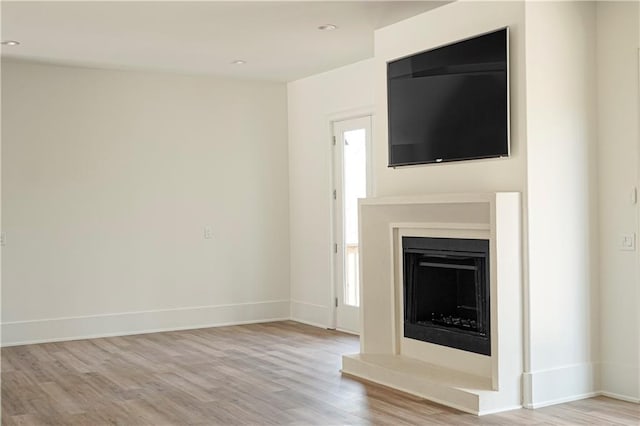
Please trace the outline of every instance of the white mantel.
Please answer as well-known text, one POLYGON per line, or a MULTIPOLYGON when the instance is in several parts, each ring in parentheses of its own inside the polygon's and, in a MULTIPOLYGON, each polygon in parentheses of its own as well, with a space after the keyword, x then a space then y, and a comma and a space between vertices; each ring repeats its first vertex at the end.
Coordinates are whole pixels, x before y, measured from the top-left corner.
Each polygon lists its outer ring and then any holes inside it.
POLYGON ((360 203, 361 321, 360 353, 343 357, 343 373, 359 377, 388 386, 456 408, 479 415, 516 408, 522 405, 522 388, 523 358, 521 201, 519 192, 452 194, 362 199, 360 203), (404 338, 402 334, 402 290, 400 237, 409 235, 416 236, 489 239, 490 245, 491 357, 404 338))

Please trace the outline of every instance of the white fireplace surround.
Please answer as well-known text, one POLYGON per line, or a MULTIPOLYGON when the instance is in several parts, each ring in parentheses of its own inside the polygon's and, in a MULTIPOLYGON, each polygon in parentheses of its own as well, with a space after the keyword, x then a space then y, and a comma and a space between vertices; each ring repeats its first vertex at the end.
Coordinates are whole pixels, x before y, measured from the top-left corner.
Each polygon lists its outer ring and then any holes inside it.
POLYGON ((386 385, 439 403, 479 415, 508 410, 522 406, 522 390, 523 358, 521 201, 519 193, 498 192, 471 194, 440 194, 421 196, 363 199, 360 203, 361 322, 360 353, 343 357, 343 373, 386 385), (490 243, 491 357, 403 337, 402 268, 402 245, 400 239, 404 236, 487 239, 490 243))

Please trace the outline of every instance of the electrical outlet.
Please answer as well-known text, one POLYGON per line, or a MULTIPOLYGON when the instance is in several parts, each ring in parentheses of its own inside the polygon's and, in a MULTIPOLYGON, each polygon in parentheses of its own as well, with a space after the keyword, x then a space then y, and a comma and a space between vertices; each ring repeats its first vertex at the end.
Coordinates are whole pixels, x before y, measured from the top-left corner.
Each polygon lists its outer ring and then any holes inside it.
POLYGON ((635 237, 635 233, 631 233, 629 234, 622 234, 620 237, 620 250, 630 251, 634 251, 636 247, 635 237))
POLYGON ((6 244, 6 233, 4 232, 0 232, 0 246, 5 246, 6 244))
POLYGON ((205 225, 203 234, 205 239, 211 239, 213 238, 213 234, 212 229, 210 226, 206 226, 205 225))

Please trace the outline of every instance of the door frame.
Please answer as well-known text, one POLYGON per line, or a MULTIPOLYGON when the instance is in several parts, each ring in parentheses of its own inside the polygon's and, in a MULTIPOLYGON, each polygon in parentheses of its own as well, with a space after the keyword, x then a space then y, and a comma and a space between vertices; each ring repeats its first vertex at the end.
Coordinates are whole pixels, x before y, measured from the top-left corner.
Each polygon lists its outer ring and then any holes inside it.
MULTIPOLYGON (((367 182, 367 197, 372 197, 375 193, 375 184, 373 176, 373 164, 374 157, 373 153, 374 121, 375 116, 373 106, 368 106, 330 115, 327 118, 328 137, 330 149, 330 182, 329 201, 331 205, 331 246, 330 244, 331 268, 330 297, 329 304, 331 312, 331 328, 353 334, 358 334, 353 331, 340 329, 337 326, 337 306, 336 302, 338 295, 337 291, 338 283, 337 271, 338 267, 338 257, 334 250, 335 245, 339 243, 337 240, 336 224, 337 220, 337 210, 333 192, 336 187, 336 152, 337 144, 334 146, 333 136, 336 123, 349 120, 369 117, 371 125, 370 132, 370 137, 366 140, 367 182)), ((360 318, 362 314, 360 311, 360 318)))

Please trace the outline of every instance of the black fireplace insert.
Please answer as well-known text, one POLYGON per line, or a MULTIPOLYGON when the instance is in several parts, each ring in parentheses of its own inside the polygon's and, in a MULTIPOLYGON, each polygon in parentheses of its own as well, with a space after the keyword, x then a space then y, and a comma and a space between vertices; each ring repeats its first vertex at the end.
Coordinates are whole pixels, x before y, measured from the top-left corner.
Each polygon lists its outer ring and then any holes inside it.
POLYGON ((403 252, 404 298, 404 336, 410 338, 485 355, 491 355, 490 332, 489 250, 489 241, 477 239, 402 237, 403 252))

